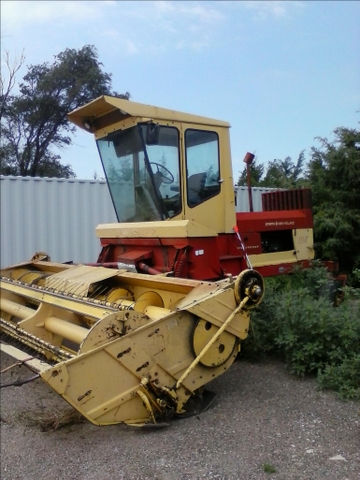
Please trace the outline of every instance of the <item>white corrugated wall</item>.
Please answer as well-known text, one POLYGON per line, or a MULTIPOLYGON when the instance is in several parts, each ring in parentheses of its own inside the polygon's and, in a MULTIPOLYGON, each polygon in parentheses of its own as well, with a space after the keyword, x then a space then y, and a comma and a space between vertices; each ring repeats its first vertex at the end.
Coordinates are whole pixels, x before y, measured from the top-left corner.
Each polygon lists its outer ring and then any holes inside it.
POLYGON ((0 176, 1 210, 1 228, 0 232, 1 246, 1 266, 5 267, 17 263, 29 260, 36 251, 44 251, 50 255, 52 261, 59 262, 73 261, 77 263, 95 262, 100 251, 100 242, 95 233, 96 226, 100 223, 108 223, 117 221, 107 186, 104 181, 92 180, 0 176))
MULTIPOLYGON (((236 212, 246 212, 250 211, 248 187, 242 186, 235 186, 236 204, 236 212)), ((262 205, 261 194, 272 191, 277 190, 277 189, 272 188, 256 187, 252 187, 251 191, 252 193, 253 211, 262 211, 262 205)))
MULTIPOLYGON (((77 263, 95 262, 100 251, 100 242, 95 233, 95 229, 98 224, 117 222, 106 181, 90 180, 0 176, 1 210, 1 228, 0 232, 1 250, 0 262, 2 268, 21 262, 29 260, 35 252, 43 251, 49 254, 54 262, 64 262, 73 261, 77 263)), ((249 202, 248 191, 246 187, 235 187, 237 202, 236 211, 249 211, 249 202)), ((258 188, 252 188, 254 211, 261 211, 261 194, 272 189, 258 188)))

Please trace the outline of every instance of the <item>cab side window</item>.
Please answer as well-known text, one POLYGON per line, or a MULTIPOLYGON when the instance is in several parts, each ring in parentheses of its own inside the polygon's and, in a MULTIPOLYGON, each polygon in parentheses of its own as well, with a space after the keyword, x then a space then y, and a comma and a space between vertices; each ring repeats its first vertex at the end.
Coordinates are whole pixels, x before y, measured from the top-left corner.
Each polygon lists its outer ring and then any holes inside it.
POLYGON ((216 195, 220 192, 220 185, 219 181, 220 177, 219 164, 219 143, 217 133, 213 132, 189 129, 185 133, 186 162, 187 176, 187 202, 189 207, 194 207, 208 199, 216 195))

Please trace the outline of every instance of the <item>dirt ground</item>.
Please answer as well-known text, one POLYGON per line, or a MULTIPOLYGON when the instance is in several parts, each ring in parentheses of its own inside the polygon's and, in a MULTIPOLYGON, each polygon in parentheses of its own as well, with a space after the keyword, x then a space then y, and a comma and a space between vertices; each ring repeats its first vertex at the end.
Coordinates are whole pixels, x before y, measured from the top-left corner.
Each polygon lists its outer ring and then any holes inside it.
MULTIPOLYGON (((333 393, 317 391, 315 379, 301 380, 289 375, 282 364, 272 360, 252 364, 238 359, 227 372, 207 386, 218 394, 212 408, 198 416, 175 421, 168 427, 160 429, 139 429, 121 425, 98 427, 87 422, 44 433, 38 426, 28 426, 24 421, 24 413, 33 415, 42 411, 50 412, 69 406, 39 380, 21 387, 1 389, 1 480, 75 479, 80 480, 100 479, 139 480, 145 479, 172 480, 220 479, 227 480, 259 480, 271 478, 278 480, 360 480, 360 402, 342 402, 333 393)), ((2 374, 2 383, 29 376, 29 372, 24 367, 2 374)), ((2 369, 14 361, 4 355, 2 359, 2 369)))

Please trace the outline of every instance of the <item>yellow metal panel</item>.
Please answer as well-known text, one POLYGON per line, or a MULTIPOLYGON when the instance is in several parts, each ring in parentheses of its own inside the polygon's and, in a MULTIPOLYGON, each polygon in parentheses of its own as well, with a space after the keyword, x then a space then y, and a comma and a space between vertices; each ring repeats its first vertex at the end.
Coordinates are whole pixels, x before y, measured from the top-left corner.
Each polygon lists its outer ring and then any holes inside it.
POLYGON ((291 251, 277 252, 264 254, 252 255, 248 255, 252 266, 255 268, 259 266, 265 266, 276 265, 286 263, 293 263, 297 261, 296 255, 294 250, 289 250, 291 251))
POLYGON ((203 237, 210 237, 217 236, 216 232, 207 228, 204 226, 191 220, 175 220, 173 221, 159 221, 139 223, 131 223, 101 224, 96 227, 96 234, 98 238, 180 238, 203 237))
MULTIPOLYGON (((201 318, 211 322, 216 326, 220 327, 229 315, 235 310, 236 306, 235 296, 229 280, 217 283, 225 289, 214 298, 211 294, 213 283, 205 283, 200 285, 196 288, 182 301, 177 306, 177 308, 185 308, 190 312, 201 318), (227 284, 230 288, 226 289, 227 284)), ((227 331, 241 339, 247 338, 250 318, 248 312, 243 312, 240 314, 236 314, 234 319, 228 327, 227 331)))
POLYGON ((313 260, 315 253, 314 248, 313 231, 312 229, 297 229, 293 231, 293 237, 297 260, 313 260))
POLYGON ((160 119, 170 121, 184 122, 208 125, 230 127, 229 123, 222 121, 200 116, 185 113, 159 107, 151 106, 109 96, 102 96, 81 107, 80 107, 68 114, 69 120, 85 130, 84 120, 98 118, 114 111, 119 110, 124 119, 128 116, 137 117, 145 117, 156 120, 160 119))

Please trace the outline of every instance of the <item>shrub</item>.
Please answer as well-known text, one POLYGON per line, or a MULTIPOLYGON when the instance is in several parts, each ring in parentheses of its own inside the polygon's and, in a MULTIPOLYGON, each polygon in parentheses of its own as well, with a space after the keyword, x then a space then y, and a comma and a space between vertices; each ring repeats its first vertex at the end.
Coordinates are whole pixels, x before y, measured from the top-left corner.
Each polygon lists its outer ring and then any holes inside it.
POLYGON ((281 277, 266 279, 266 293, 262 304, 253 311, 249 336, 243 344, 243 356, 253 360, 264 354, 273 354, 283 359, 288 365, 290 372, 302 376, 309 373, 314 373, 318 375, 320 387, 336 389, 343 398, 356 397, 360 381, 360 290, 349 287, 345 288, 344 300, 336 309, 330 297, 331 285, 327 271, 316 264, 312 270, 296 270, 293 274, 281 277))
POLYGON ((320 388, 336 390, 342 398, 356 398, 360 399, 360 354, 344 359, 344 361, 339 365, 327 365, 323 371, 318 373, 318 383, 320 388))

